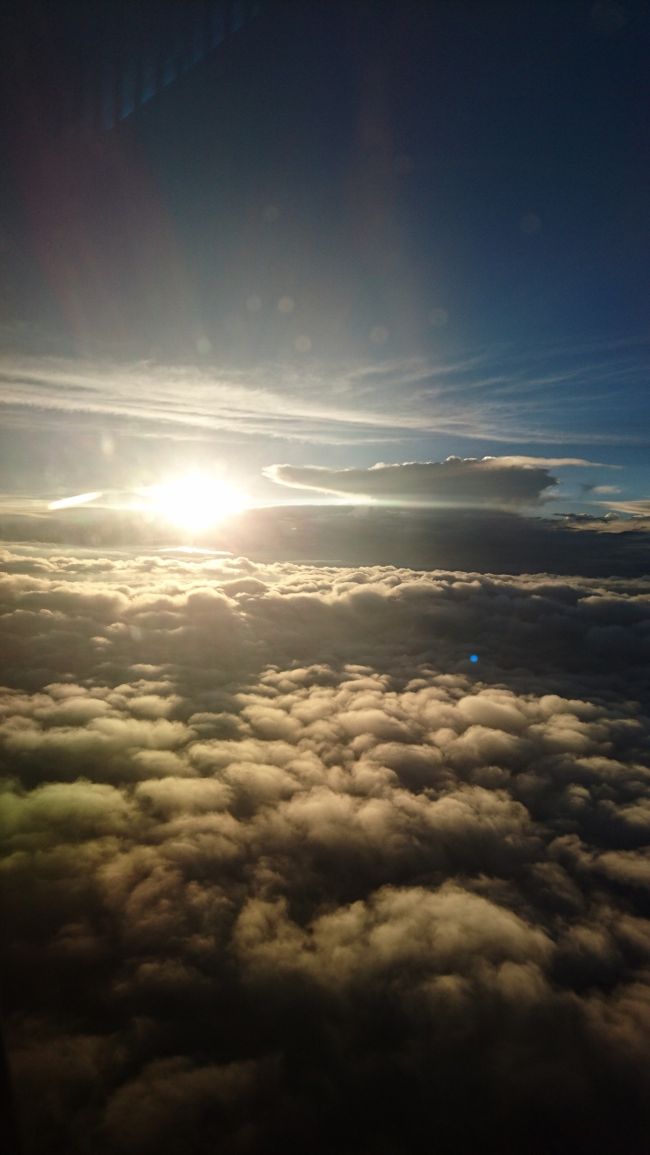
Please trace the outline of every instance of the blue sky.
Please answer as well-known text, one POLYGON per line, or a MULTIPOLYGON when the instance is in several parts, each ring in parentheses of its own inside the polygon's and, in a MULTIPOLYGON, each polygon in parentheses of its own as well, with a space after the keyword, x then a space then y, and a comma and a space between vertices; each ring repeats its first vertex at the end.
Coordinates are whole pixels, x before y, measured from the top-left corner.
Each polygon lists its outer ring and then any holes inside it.
MULTIPOLYGON (((258 500, 296 498, 265 481, 261 470, 278 462, 340 469, 390 463, 510 455, 579 458, 602 464, 561 471, 553 510, 600 508, 602 500, 646 500, 649 492, 647 143, 644 136, 645 78, 650 22, 644 5, 612 4, 482 3, 381 6, 263 4, 257 17, 117 126, 84 136, 74 121, 52 134, 34 116, 40 100, 46 124, 48 85, 33 66, 28 89, 17 64, 13 81, 22 94, 16 125, 4 125, 13 187, 2 203, 5 275, 0 486, 11 496, 42 498, 94 488, 126 489, 193 466, 223 470, 258 500)), ((152 53, 163 32, 153 18, 147 31, 152 53)))

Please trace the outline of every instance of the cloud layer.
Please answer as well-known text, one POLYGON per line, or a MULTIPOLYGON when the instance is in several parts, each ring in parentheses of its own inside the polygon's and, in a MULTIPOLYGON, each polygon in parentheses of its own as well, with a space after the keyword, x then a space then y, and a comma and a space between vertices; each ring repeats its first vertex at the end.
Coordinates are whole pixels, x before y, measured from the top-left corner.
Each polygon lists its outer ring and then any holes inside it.
POLYGON ((4 554, 0 626, 6 684, 1 703, 3 874, 7 931, 4 959, 12 1066, 28 1154, 222 1152, 255 1155, 275 1150, 356 1153, 525 1151, 641 1154, 647 1136, 650 1058, 650 940, 648 929, 650 798, 650 589, 647 580, 568 578, 257 563, 235 558, 15 549, 4 554))
MULTIPOLYGON (((594 519, 592 515, 567 515, 561 518, 524 517, 510 510, 429 509, 349 504, 288 506, 252 509, 192 538, 193 545, 265 562, 272 559, 293 562, 318 561, 355 566, 393 565, 421 569, 444 568, 518 574, 551 570, 557 574, 640 576, 650 573, 650 537, 644 520, 609 516, 594 519)), ((5 540, 73 543, 86 548, 113 548, 124 545, 147 549, 178 546, 179 530, 143 513, 83 506, 29 515, 0 514, 0 532, 5 540)))

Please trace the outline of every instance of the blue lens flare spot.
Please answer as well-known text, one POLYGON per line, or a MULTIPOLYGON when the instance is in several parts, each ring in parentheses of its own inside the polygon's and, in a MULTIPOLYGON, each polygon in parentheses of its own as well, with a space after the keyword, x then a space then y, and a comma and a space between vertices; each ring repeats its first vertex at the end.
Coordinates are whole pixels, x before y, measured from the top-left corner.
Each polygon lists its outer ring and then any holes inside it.
POLYGON ((477 654, 471 654, 469 659, 472 663, 476 663, 480 660, 477 654))

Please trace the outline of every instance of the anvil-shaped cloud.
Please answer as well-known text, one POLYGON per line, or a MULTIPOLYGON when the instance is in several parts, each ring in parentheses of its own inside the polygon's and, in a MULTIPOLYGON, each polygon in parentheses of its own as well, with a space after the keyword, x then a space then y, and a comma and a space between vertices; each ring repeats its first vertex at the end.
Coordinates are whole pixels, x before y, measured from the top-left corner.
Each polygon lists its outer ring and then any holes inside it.
POLYGON ((383 501, 501 508, 529 506, 539 503, 558 482, 549 469, 569 466, 586 467, 600 464, 580 458, 541 458, 522 456, 463 458, 452 456, 443 461, 408 462, 392 464, 379 463, 369 468, 332 469, 311 465, 272 465, 264 471, 268 478, 283 485, 341 496, 373 498, 383 501))

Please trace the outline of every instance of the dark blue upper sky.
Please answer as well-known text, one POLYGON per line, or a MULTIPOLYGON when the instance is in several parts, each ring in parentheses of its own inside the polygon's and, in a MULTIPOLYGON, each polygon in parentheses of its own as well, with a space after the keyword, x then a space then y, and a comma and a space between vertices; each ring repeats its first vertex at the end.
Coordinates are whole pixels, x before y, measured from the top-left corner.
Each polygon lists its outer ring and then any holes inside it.
MULTIPOLYGON (((149 434, 170 434, 169 461, 218 459, 253 473, 277 460, 339 466, 493 453, 569 454, 628 467, 616 484, 627 500, 647 497, 648 391, 648 8, 638 3, 319 3, 267 3, 256 6, 146 4, 120 21, 64 4, 55 16, 13 21, 4 76, 15 100, 3 126, 10 179, 2 203, 6 410, 3 437, 29 443, 12 475, 43 480, 41 430, 55 423, 77 462, 79 437, 110 436, 119 449, 110 462, 118 487, 156 469, 149 434), (190 10, 187 64, 165 88, 161 77, 176 49, 178 12, 190 10), (99 90, 110 72, 117 111, 107 123, 93 123, 87 108, 107 99, 99 90), (211 47, 206 22, 229 9, 230 32, 211 47), (176 395, 170 382, 180 365, 183 383, 176 395)), ((56 485, 74 484, 62 464, 56 485)))

